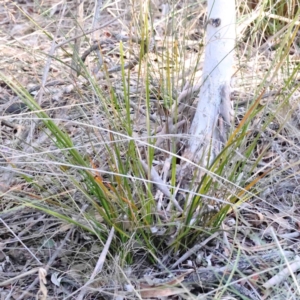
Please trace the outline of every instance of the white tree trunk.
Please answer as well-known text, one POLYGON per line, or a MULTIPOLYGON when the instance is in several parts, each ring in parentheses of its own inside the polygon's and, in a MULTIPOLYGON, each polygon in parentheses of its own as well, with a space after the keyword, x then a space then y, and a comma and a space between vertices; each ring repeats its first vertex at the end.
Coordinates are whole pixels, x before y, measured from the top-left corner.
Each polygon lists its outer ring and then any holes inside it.
MULTIPOLYGON (((232 110, 230 100, 230 83, 234 58, 235 39, 236 35, 235 0, 208 0, 208 16, 206 36, 205 55, 202 78, 203 82, 198 96, 199 100, 194 118, 190 128, 190 137, 185 151, 183 157, 203 166, 209 165, 220 151, 222 144, 226 143, 228 127, 231 123, 232 110)), ((194 169, 190 164, 183 162, 182 167, 182 179, 190 180, 194 169)))

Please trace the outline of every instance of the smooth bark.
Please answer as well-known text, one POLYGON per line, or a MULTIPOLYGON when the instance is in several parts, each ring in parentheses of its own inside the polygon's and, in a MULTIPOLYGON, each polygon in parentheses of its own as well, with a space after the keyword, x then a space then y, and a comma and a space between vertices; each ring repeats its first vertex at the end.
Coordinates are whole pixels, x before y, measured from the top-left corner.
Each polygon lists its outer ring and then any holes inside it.
MULTIPOLYGON (((203 82, 198 97, 198 103, 195 115, 190 128, 190 137, 187 143, 187 146, 183 156, 192 161, 203 166, 209 165, 220 151, 227 138, 228 129, 231 123, 232 113, 230 98, 230 84, 234 60, 234 53, 236 34, 235 0, 208 0, 208 19, 206 27, 206 35, 205 56, 203 70, 203 82)), ((183 162, 182 167, 182 178, 190 180, 194 169, 190 164, 183 162)))

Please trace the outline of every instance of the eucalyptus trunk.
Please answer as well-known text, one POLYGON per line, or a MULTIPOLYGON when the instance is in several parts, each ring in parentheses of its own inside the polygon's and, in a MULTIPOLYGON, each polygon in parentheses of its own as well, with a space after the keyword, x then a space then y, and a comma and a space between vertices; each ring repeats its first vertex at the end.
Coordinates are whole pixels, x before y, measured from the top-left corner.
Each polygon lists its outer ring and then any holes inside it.
MULTIPOLYGON (((198 97, 198 102, 196 112, 191 125, 189 133, 190 135, 183 157, 205 167, 211 164, 221 150, 227 139, 228 131, 231 125, 232 117, 232 108, 230 98, 230 83, 233 70, 236 33, 235 0, 208 0, 206 31, 205 56, 203 70, 202 85, 198 97)), ((193 175, 195 167, 187 162, 183 161, 181 174, 184 180, 190 180, 193 175)))

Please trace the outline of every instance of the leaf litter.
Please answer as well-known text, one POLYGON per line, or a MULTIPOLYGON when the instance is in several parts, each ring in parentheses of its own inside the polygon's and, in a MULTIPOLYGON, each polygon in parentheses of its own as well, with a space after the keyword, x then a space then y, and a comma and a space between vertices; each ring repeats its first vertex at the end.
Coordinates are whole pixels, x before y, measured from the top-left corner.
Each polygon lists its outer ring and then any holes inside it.
MULTIPOLYGON (((284 75, 279 72, 274 85, 275 95, 270 88, 259 105, 263 108, 251 126, 248 139, 255 139, 260 133, 259 142, 248 159, 245 171, 250 178, 272 168, 270 174, 260 180, 256 195, 250 200, 233 209, 225 219, 221 231, 208 238, 202 233, 191 248, 168 258, 167 251, 159 258, 161 265, 151 265, 139 253, 131 271, 118 265, 118 256, 114 257, 113 266, 105 268, 82 295, 89 299, 194 299, 213 299, 217 294, 225 300, 235 295, 234 299, 285 299, 287 284, 291 291, 298 288, 299 218, 299 113, 298 88, 294 91, 284 90, 284 75), (288 104, 279 109, 274 103, 289 94, 288 104), (262 132, 259 127, 270 117, 276 115, 272 122, 262 132), (252 168, 259 155, 263 157, 259 164, 252 168), (276 298, 272 292, 275 285, 276 298)), ((0 288, 1 296, 16 299, 35 299, 36 295, 41 299, 72 299, 80 295, 80 289, 86 285, 103 250, 96 237, 89 232, 29 207, 22 198, 26 197, 37 202, 42 200, 56 206, 69 217, 78 216, 76 205, 82 205, 82 194, 73 186, 67 187, 60 169, 68 169, 46 131, 38 121, 34 129, 30 149, 39 148, 39 153, 25 152, 19 147, 35 115, 27 109, 10 87, 1 79, 0 84, 1 145, 1 202, 2 208, 0 234, 0 288), (47 153, 51 154, 57 159, 58 165, 50 164, 47 153), (60 199, 65 199, 65 206, 59 207, 60 199), (41 171, 39 167, 40 163, 48 167, 41 171), (32 182, 24 181, 24 173, 32 182), (40 186, 38 194, 35 184, 40 186)), ((3 28, 1 32, 1 72, 26 87, 31 94, 37 97, 40 91, 46 57, 41 53, 48 53, 52 42, 41 33, 41 27, 54 34, 56 29, 55 24, 64 8, 60 1, 45 1, 39 6, 33 1, 6 1, 0 12, 3 28)), ((120 22, 114 22, 98 30, 99 35, 105 38, 99 42, 108 72, 97 73, 97 84, 105 94, 111 93, 107 75, 120 101, 124 100, 124 87, 122 82, 119 46, 121 38, 128 51, 125 56, 126 68, 132 69, 129 87, 134 133, 137 139, 148 137, 145 101, 140 96, 146 88, 139 80, 139 72, 146 72, 149 62, 153 68, 153 78, 150 85, 151 125, 153 132, 164 134, 173 131, 164 124, 173 125, 161 99, 160 72, 164 72, 168 66, 164 57, 165 45, 159 40, 155 42, 140 70, 129 50, 139 51, 139 41, 126 38, 130 35, 128 17, 124 15, 120 22), (122 36, 113 33, 122 32, 122 36)), ((106 144, 110 142, 109 133, 111 126, 118 132, 117 122, 111 123, 101 111, 101 103, 89 81, 78 77, 75 82, 69 76, 69 69, 53 59, 47 83, 44 86, 44 97, 41 107, 66 130, 81 153, 90 157, 102 155, 101 160, 95 161, 100 169, 110 170, 105 164, 106 144), (80 125, 87 120, 91 124, 96 124, 105 130, 80 125)), ((273 51, 256 55, 256 64, 246 59, 234 78, 232 98, 236 108, 236 123, 244 116, 249 102, 256 96, 250 91, 263 80, 272 60, 273 51)), ((197 62, 199 48, 197 39, 203 37, 204 31, 194 18, 191 23, 187 46, 191 66, 199 65, 192 86, 196 87, 201 74, 201 61, 197 62)), ((164 236, 166 247, 173 242, 181 225, 179 216, 174 223, 173 230, 159 223, 152 236, 164 236)), ((70 2, 59 35, 63 42, 74 22, 72 11, 75 5, 70 2)), ((161 14, 166 8, 158 1, 153 1, 154 7, 159 8, 154 16, 157 36, 168 35, 168 29, 160 24, 161 14)), ((159 150, 156 154, 157 165, 150 171, 158 176, 167 169, 161 166, 164 157, 159 150)), ((117 5, 103 11, 101 23, 109 23, 118 10, 117 5)), ((57 55, 66 63, 71 62, 68 54, 73 51, 66 45, 57 49, 57 55)), ((186 124, 182 118, 172 133, 186 134, 186 124)), ((90 45, 84 41, 80 50, 84 59, 92 53, 90 45)), ((187 98, 195 99, 197 88, 188 93, 188 84, 185 89, 176 91, 189 95, 187 98)), ((168 222, 172 221, 171 213, 162 209, 158 213, 168 222)), ((169 151, 170 142, 157 140, 157 146, 169 151)), ((183 116, 193 117, 192 100, 183 116)), ((112 106, 103 108, 113 116, 116 109, 112 106)), ((85 2, 85 12, 92 12, 91 3, 85 2)), ((200 4, 198 17, 202 21, 204 9, 200 4)), ((88 59, 87 65, 95 71, 94 61, 88 59)), ((159 197, 164 204, 167 192, 162 192, 159 197)), ((81 215, 81 223, 88 226, 87 220, 81 215)), ((186 65, 185 77, 192 72, 186 65)), ((159 190, 160 180, 151 178, 157 185, 159 190)), ((94 222, 102 223, 103 219, 95 217, 94 222)), ((131 247, 139 249, 140 245, 135 242, 131 247)), ((184 82, 184 77, 175 80, 184 82)), ((183 104, 182 111, 188 107, 183 104)))

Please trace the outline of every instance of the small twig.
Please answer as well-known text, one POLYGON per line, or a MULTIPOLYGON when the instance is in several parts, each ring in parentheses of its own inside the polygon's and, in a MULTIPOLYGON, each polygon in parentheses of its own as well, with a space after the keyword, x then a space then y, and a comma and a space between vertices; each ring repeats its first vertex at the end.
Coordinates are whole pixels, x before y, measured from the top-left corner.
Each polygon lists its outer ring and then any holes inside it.
POLYGON ((154 168, 151 168, 151 169, 149 173, 149 168, 147 164, 142 160, 140 160, 141 163, 144 170, 146 174, 149 174, 150 173, 151 179, 155 184, 160 191, 171 200, 174 205, 177 209, 178 211, 183 212, 183 210, 180 206, 176 199, 175 199, 174 195, 172 195, 166 185, 160 177, 159 175, 154 168))
POLYGON ((298 295, 300 295, 300 287, 296 277, 294 273, 295 272, 300 268, 300 257, 296 255, 296 261, 292 264, 290 264, 284 253, 284 252, 278 240, 273 227, 271 226, 270 228, 271 234, 276 243, 285 262, 287 266, 287 267, 275 276, 268 281, 263 285, 266 288, 268 288, 275 284, 280 282, 283 280, 289 275, 291 276, 294 282, 298 292, 298 295))
POLYGON ((99 272, 101 272, 105 259, 111 243, 112 239, 114 235, 114 227, 112 227, 107 240, 104 246, 103 250, 101 254, 94 270, 91 276, 90 280, 93 280, 99 272))
MULTIPOLYGON (((295 258, 295 262, 288 264, 288 266, 274 276, 262 285, 267 289, 268 289, 279 284, 289 276, 295 272, 300 269, 300 256, 296 256, 295 258)), ((299 291, 299 287, 298 289, 298 293, 300 296, 299 291)), ((297 282, 295 282, 296 284, 296 286, 298 286, 297 282)))
POLYGON ((200 243, 196 245, 189 250, 180 258, 172 265, 170 269, 173 269, 181 263, 187 259, 192 255, 194 254, 199 250, 211 240, 215 238, 219 235, 219 232, 215 232, 215 233, 208 237, 207 239, 200 243))
POLYGON ((0 282, 0 287, 3 287, 8 285, 13 284, 13 282, 27 276, 38 272, 40 268, 41 267, 37 267, 35 268, 34 268, 26 272, 22 272, 22 273, 16 276, 5 281, 0 282))
POLYGON ((112 239, 114 235, 114 227, 112 227, 110 231, 109 235, 102 251, 95 268, 90 278, 82 288, 80 293, 77 297, 76 299, 78 300, 82 300, 84 297, 88 289, 88 287, 94 280, 97 274, 100 273, 103 267, 109 248, 111 244, 112 239))
POLYGON ((18 125, 12 123, 5 120, 0 120, 0 124, 1 124, 8 127, 12 129, 20 129, 18 128, 22 126, 18 125))

